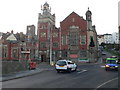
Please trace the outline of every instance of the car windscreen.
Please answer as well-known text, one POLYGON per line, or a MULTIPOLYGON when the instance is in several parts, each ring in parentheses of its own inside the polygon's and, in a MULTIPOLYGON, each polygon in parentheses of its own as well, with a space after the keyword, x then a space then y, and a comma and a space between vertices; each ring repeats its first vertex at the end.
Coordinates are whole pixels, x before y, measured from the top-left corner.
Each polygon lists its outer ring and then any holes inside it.
POLYGON ((117 63, 116 60, 107 60, 107 62, 105 63, 112 64, 116 64, 117 63))
POLYGON ((58 60, 57 65, 67 65, 65 61, 59 61, 58 60))

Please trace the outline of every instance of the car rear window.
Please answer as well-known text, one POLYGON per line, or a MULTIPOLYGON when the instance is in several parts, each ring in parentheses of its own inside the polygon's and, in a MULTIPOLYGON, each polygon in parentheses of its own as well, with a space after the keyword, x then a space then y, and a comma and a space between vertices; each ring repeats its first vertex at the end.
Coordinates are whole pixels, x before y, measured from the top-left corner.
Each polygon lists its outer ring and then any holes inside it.
POLYGON ((107 63, 110 64, 116 64, 117 63, 116 60, 108 60, 107 63))
POLYGON ((59 61, 58 60, 57 65, 67 65, 65 61, 59 61))
POLYGON ((68 62, 68 64, 75 64, 72 62, 68 62))

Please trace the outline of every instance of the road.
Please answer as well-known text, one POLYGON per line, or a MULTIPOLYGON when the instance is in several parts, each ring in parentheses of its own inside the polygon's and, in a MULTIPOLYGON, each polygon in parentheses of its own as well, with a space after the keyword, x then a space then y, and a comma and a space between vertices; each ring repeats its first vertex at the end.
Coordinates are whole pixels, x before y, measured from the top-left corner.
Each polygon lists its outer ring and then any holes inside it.
POLYGON ((25 88, 98 88, 96 87, 103 88, 103 87, 110 88, 117 88, 118 86, 118 81, 117 76, 118 78, 118 72, 116 71, 111 71, 107 72, 100 66, 102 65, 96 64, 94 65, 79 65, 78 70, 75 72, 67 73, 63 72, 65 73, 58 73, 53 69, 42 72, 36 75, 31 76, 18 79, 6 81, 7 82, 3 82, 3 88, 22 88, 20 87, 25 88), (109 82, 107 81, 112 80, 109 82), (109 83, 106 83, 107 82, 109 83), (107 84, 104 84, 105 83, 107 84))
POLYGON ((56 72, 55 68, 51 68, 40 73, 32 76, 16 79, 3 82, 2 86, 4 87, 2 88, 94 88, 94 90, 96 90, 100 88, 118 88, 118 71, 105 71, 103 65, 104 64, 98 63, 94 63, 96 64, 90 63, 92 64, 79 64, 78 67, 77 71, 69 73, 65 72, 59 73, 56 72))

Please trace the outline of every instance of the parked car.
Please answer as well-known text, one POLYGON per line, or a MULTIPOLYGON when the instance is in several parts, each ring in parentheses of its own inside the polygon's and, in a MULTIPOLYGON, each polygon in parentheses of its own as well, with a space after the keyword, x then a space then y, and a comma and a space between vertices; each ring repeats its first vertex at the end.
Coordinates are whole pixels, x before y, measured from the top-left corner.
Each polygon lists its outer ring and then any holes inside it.
POLYGON ((112 56, 109 58, 117 58, 117 56, 112 56))
POLYGON ((106 55, 106 53, 104 52, 102 52, 102 55, 106 55))
POLYGON ((68 71, 66 72, 76 71, 77 69, 77 65, 71 61, 69 60, 58 60, 55 66, 56 69, 58 73, 61 71, 68 71))

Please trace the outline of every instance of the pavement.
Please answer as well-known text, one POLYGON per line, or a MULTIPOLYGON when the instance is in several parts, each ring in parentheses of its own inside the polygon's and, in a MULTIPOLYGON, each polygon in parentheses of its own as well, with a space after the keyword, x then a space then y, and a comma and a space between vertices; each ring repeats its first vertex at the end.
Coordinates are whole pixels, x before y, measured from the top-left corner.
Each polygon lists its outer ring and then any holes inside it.
POLYGON ((9 74, 2 76, 0 76, 0 82, 2 82, 6 81, 20 78, 29 76, 37 74, 42 72, 48 70, 54 69, 54 66, 52 66, 45 62, 43 62, 39 64, 38 63, 36 69, 30 70, 29 69, 25 71, 16 72, 16 73, 9 74))

